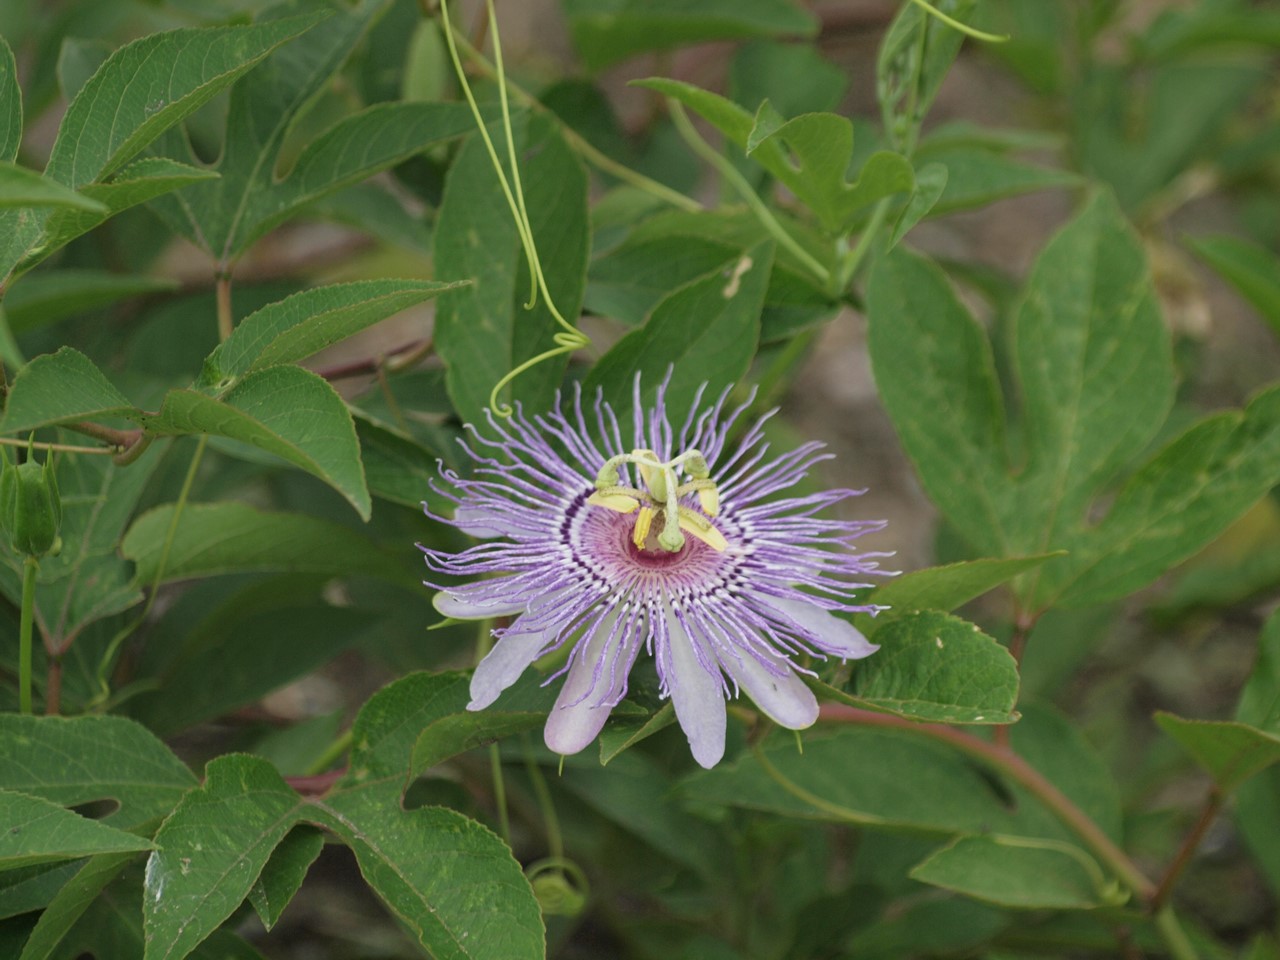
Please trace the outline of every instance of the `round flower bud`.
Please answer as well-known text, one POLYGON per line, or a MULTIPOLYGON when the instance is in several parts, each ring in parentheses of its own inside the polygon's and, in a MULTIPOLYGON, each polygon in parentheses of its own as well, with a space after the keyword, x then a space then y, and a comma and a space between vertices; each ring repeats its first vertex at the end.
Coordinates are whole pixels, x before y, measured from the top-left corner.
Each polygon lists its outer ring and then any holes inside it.
POLYGON ((54 550, 60 543, 58 535, 61 521, 61 504, 56 482, 56 477, 51 460, 41 466, 32 459, 16 466, 8 462, 6 458, 0 477, 0 526, 13 550, 18 554, 39 557, 54 550))
POLYGON ((550 871, 531 877, 531 885, 536 899, 544 915, 577 916, 586 905, 586 896, 572 885, 569 880, 562 872, 550 871))

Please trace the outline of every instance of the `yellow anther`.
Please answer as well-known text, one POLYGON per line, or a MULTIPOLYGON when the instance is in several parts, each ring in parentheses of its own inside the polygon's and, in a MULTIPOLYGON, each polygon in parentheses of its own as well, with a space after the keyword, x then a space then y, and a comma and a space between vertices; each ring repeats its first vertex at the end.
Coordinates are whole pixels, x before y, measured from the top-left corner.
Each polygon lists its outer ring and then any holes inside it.
POLYGON ((727 541, 717 528, 705 517, 695 512, 690 508, 681 505, 679 509, 679 527, 719 552, 723 552, 727 547, 727 541))
POLYGON ((648 506, 641 508, 636 520, 633 532, 633 542, 638 549, 644 549, 648 538, 651 527, 657 512, 648 506))
POLYGON ((718 489, 712 484, 711 486, 698 490, 698 495, 699 503, 704 513, 713 518, 719 515, 719 500, 718 489))
POLYGON ((590 505, 600 506, 624 514, 633 513, 640 505, 639 500, 634 497, 615 489, 593 493, 587 500, 590 505))

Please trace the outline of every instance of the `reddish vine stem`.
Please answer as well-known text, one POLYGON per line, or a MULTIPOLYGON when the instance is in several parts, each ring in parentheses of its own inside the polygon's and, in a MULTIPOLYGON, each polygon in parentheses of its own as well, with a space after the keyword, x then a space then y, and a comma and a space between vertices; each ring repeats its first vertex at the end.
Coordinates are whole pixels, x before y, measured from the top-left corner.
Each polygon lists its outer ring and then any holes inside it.
POLYGON ((1145 903, 1150 902, 1157 892, 1156 885, 1141 872, 1124 851, 1119 848, 1102 829, 1041 773, 1008 748, 940 724, 922 723, 839 704, 821 705, 819 721, 883 727, 923 735, 941 741, 999 771, 1034 795, 1048 808, 1145 903))
POLYGON ((347 767, 314 775, 293 776, 284 778, 286 783, 302 796, 321 796, 325 794, 341 779, 348 773, 347 767))
POLYGON ((381 355, 349 361, 319 369, 315 372, 324 379, 330 381, 365 375, 373 375, 384 369, 397 371, 409 366, 430 352, 433 345, 432 340, 428 338, 409 342, 381 355))
POLYGON ((1160 910, 1169 900, 1174 887, 1223 806, 1225 798, 1220 788, 1215 785, 1210 789, 1201 809, 1200 814, 1194 826, 1184 839, 1177 852, 1167 868, 1151 900, 1151 908, 1153 912, 1160 910))

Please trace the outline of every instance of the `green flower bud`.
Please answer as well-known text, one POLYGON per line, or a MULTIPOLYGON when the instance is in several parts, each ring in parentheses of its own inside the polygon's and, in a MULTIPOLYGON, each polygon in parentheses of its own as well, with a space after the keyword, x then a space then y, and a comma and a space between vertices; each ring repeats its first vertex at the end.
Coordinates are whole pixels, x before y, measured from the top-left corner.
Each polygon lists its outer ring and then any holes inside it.
POLYGON ((12 465, 5 456, 3 469, 0 473, 0 525, 12 549, 20 555, 40 557, 60 547, 58 534, 61 521, 61 503, 51 456, 42 467, 31 458, 19 465, 12 465))
POLYGON ((578 915, 585 908, 588 897, 588 879, 575 864, 562 858, 549 858, 530 865, 525 872, 544 916, 558 915, 572 917, 578 915))

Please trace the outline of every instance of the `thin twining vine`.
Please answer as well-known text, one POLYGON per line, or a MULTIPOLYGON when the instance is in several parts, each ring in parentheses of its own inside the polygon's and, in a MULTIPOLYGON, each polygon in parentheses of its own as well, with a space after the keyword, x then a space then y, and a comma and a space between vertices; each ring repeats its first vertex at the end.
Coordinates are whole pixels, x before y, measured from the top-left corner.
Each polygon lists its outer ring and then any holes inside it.
POLYGON ((490 393, 489 406, 495 415, 508 418, 513 412, 511 405, 499 401, 499 393, 522 373, 547 360, 589 346, 589 337, 563 317, 553 300, 545 280, 525 203, 515 148, 498 26, 492 0, 485 0, 491 28, 503 129, 512 175, 509 181, 466 76, 455 41, 446 0, 440 0, 444 36, 457 77, 493 166, 514 221, 528 264, 531 288, 525 308, 532 309, 540 292, 551 315, 561 329, 553 337, 556 346, 517 365, 496 383, 490 393))
POLYGON ((925 0, 910 0, 927 14, 936 18, 941 22, 963 34, 977 40, 988 42, 1002 43, 1010 40, 1010 36, 989 33, 965 24, 946 14, 925 0))

